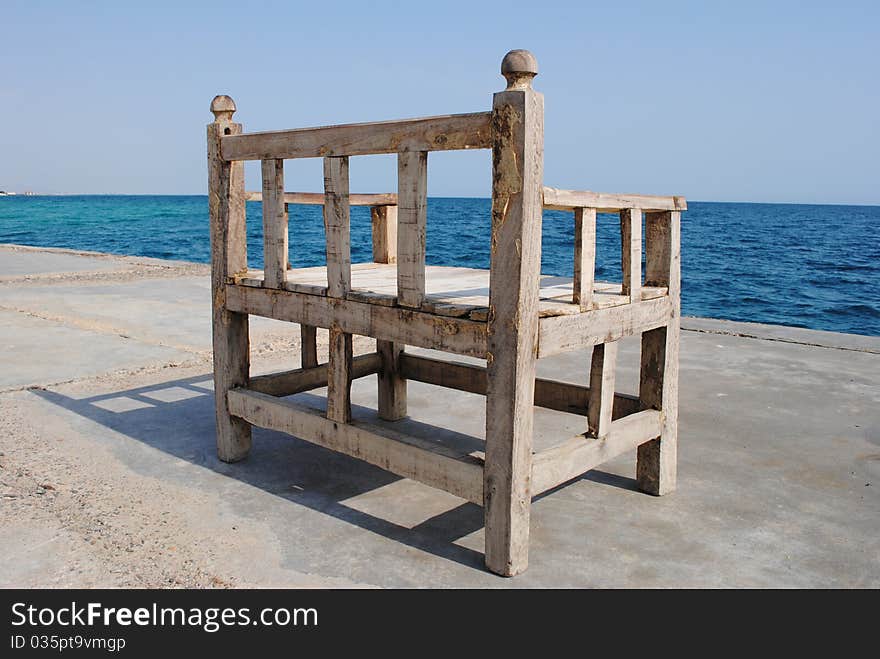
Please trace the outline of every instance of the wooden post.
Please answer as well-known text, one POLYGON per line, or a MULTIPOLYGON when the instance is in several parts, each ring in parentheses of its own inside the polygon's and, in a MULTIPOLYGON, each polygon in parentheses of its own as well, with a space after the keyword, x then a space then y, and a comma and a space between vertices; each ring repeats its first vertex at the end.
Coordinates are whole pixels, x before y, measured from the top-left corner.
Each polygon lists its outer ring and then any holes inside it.
POLYGON ((427 152, 414 151, 398 153, 398 246, 397 250, 398 264, 398 305, 419 308, 424 300, 425 288, 426 230, 427 152))
MULTIPOLYGON (((380 356, 382 366, 378 374, 378 416, 384 420, 395 421, 404 418, 407 414, 407 384, 400 372, 400 356, 404 349, 404 344, 381 340, 377 340, 377 351, 380 356)), ((373 261, 377 263, 397 264, 398 216, 398 206, 372 206, 371 211, 373 261)))
MULTIPOLYGON (((326 240, 328 296, 336 298, 345 298, 351 288, 349 171, 348 157, 325 157, 324 162, 324 184, 325 190, 324 217, 326 240)), ((352 369, 352 335, 344 332, 335 322, 329 329, 327 418, 340 423, 348 423, 351 418, 350 393, 352 369)))
POLYGON ((397 262, 397 242, 398 206, 371 206, 372 245, 374 262, 392 264, 397 262))
POLYGON ((381 360, 381 368, 378 374, 378 416, 384 420, 395 421, 404 418, 407 414, 407 384, 405 379, 401 374, 401 358, 404 348, 403 344, 389 341, 377 340, 377 350, 381 360))
POLYGON ((352 335, 342 331, 338 325, 334 324, 329 329, 328 393, 326 414, 328 419, 341 423, 348 423, 351 419, 351 391, 353 348, 352 335))
MULTIPOLYGON (((318 366, 317 343, 317 327, 304 324, 300 324, 300 331, 301 337, 300 360, 302 368, 312 368, 318 366)), ((285 203, 285 210, 289 210, 289 203, 285 203)))
POLYGON ((300 328, 301 336, 301 368, 310 368, 318 366, 317 347, 317 327, 303 324, 300 328))
POLYGON ((679 342, 680 334, 680 211, 658 213, 649 213, 646 218, 646 281, 649 285, 668 286, 669 298, 672 305, 672 316, 667 326, 644 332, 642 336, 639 398, 643 409, 659 409, 663 412, 661 436, 638 447, 637 484, 642 491, 656 495, 664 495, 676 488, 677 455, 679 342))
POLYGON ((231 121, 236 108, 234 102, 229 96, 221 95, 212 100, 211 111, 216 119, 207 128, 208 178, 210 228, 212 263, 212 310, 214 389, 217 432, 217 449, 219 458, 229 463, 246 458, 251 446, 251 425, 244 420, 230 415, 227 400, 227 392, 234 387, 247 386, 249 375, 249 348, 248 315, 226 310, 225 288, 228 278, 247 271, 247 258, 244 171, 242 162, 230 162, 223 160, 221 153, 221 139, 227 135, 239 135, 242 131, 242 125, 231 121))
POLYGON ((343 297, 350 291, 351 285, 349 174, 349 166, 348 157, 324 157, 324 174, 325 200, 323 208, 323 215, 325 227, 328 292, 331 297, 343 297))
POLYGON ((588 428, 591 435, 601 439, 606 437, 612 422, 618 341, 612 341, 599 344, 593 347, 591 364, 590 385, 588 407, 588 428))
MULTIPOLYGON (((403 344, 377 339, 377 351, 380 356, 382 366, 378 374, 378 416, 384 420, 395 421, 404 418, 407 413, 407 389, 406 380, 400 375, 400 356, 405 348, 403 344)), ((372 206, 371 211, 373 261, 377 263, 397 264, 398 218, 398 206, 372 206)))
POLYGON ((574 212, 575 227, 573 298, 573 303, 579 305, 582 311, 589 310, 591 306, 595 272, 596 232, 596 208, 576 208, 574 212))
POLYGON ((534 386, 537 344, 542 205, 543 153, 543 96, 531 88, 531 80, 537 73, 537 62, 529 51, 515 50, 504 56, 501 71, 508 83, 507 89, 493 96, 493 172, 490 289, 488 326, 486 440, 484 480, 485 547, 487 568, 501 575, 512 576, 527 569, 530 508, 534 386))
POLYGON ((647 212, 645 216, 645 286, 669 286, 673 261, 679 257, 670 253, 674 247, 672 234, 674 218, 670 217, 668 212, 647 212))
POLYGON ((641 246, 642 212, 638 209, 622 209, 620 213, 621 249, 623 277, 622 290, 622 295, 629 295, 631 302, 641 301, 641 275, 642 269, 641 246))
POLYGON ((283 160, 271 159, 262 161, 262 198, 264 250, 264 288, 283 288, 287 277, 288 261, 288 218, 284 201, 283 160))

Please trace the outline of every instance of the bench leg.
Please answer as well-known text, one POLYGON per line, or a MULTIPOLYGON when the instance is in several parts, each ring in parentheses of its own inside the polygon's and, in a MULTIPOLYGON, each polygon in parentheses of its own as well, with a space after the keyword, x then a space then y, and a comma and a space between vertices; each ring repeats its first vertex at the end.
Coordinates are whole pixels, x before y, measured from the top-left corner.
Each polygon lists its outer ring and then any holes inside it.
POLYGON ((407 383, 400 373, 400 357, 404 349, 404 344, 387 341, 377 340, 377 349, 381 362, 381 368, 378 374, 378 411, 379 417, 385 420, 392 421, 403 419, 407 414, 407 383))
MULTIPOLYGON (((538 301, 540 275, 543 168, 543 97, 529 87, 529 74, 519 78, 510 72, 508 89, 493 96, 493 172, 489 312, 487 332, 487 355, 486 444, 484 474, 485 556, 489 570, 504 576, 513 576, 527 569, 531 496, 531 480, 535 377, 538 341, 538 301)), ((515 58, 504 65, 516 66, 515 58)))
POLYGON ((534 379, 534 360, 530 358, 517 360, 513 349, 509 358, 497 360, 504 362, 499 368, 490 368, 487 395, 486 446, 484 476, 485 553, 486 566, 492 571, 503 576, 513 576, 526 570, 528 563, 531 485, 534 379))
POLYGON ((593 348, 591 362, 589 399, 588 404, 588 431, 593 437, 605 438, 609 432, 613 416, 613 409, 615 390, 616 368, 616 362, 619 344, 616 340, 610 342, 597 344, 593 348))
POLYGON ((327 397, 327 418, 338 423, 349 423, 351 419, 351 393, 353 346, 353 335, 343 332, 338 325, 332 325, 329 330, 328 392, 327 397))
POLYGON ((229 275, 247 271, 247 253, 246 222, 243 162, 226 162, 220 155, 221 136, 241 134, 242 124, 230 123, 234 104, 228 97, 218 97, 211 103, 216 122, 208 125, 208 140, 209 204, 212 267, 211 272, 213 358, 217 445, 218 457, 225 462, 233 462, 246 458, 251 446, 251 426, 241 418, 230 416, 226 393, 234 387, 247 386, 249 375, 249 348, 248 315, 226 310, 226 286, 229 275))
POLYGON ((639 446, 637 461, 637 484, 641 491, 658 496, 673 492, 676 486, 677 465, 678 367, 679 320, 675 316, 667 326, 644 332, 642 336, 640 384, 640 401, 643 409, 653 408, 663 410, 663 422, 661 436, 639 446))
POLYGON ((247 386, 249 375, 249 345, 248 316, 219 308, 214 311, 213 338, 214 388, 216 416, 218 457, 225 462, 234 462, 244 459, 250 451, 252 438, 250 424, 240 418, 230 415, 226 395, 230 389, 240 386, 247 386))
POLYGON ((317 327, 308 325, 300 325, 301 335, 301 368, 310 368, 318 366, 317 345, 317 327))
POLYGON ((532 503, 531 488, 532 456, 532 421, 533 409, 531 403, 522 406, 516 411, 502 393, 492 393, 491 388, 487 398, 486 410, 497 418, 504 414, 516 420, 512 427, 507 423, 487 423, 486 446, 486 461, 484 471, 483 506, 486 528, 486 565, 491 571, 506 577, 510 577, 525 571, 529 564, 529 521, 532 503))

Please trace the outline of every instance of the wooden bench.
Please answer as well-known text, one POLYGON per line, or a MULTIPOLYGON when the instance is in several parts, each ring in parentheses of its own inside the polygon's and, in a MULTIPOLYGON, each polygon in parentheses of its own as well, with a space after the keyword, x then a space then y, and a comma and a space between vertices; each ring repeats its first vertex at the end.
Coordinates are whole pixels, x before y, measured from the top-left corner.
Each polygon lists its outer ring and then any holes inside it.
POLYGON ((624 452, 637 448, 637 482, 641 490, 658 496, 674 490, 676 477, 677 399, 680 290, 680 211, 687 209, 684 198, 609 194, 555 189, 543 186, 543 96, 530 87, 538 65, 529 51, 516 50, 505 55, 501 69, 508 87, 495 95, 491 112, 246 134, 232 119, 236 104, 227 96, 217 96, 210 105, 216 121, 208 125, 209 200, 211 224, 214 366, 218 454, 223 461, 241 461, 251 449, 251 425, 285 432, 451 493, 485 507, 485 564, 499 575, 514 575, 527 568, 531 498, 566 482, 624 452), (428 152, 464 149, 492 149, 491 270, 425 267, 428 152), (407 379, 486 395, 485 452, 461 452, 390 429, 394 425, 351 420, 351 380, 378 373, 378 417, 389 422, 407 416, 407 379), (248 317, 252 314, 301 324, 302 368, 258 377, 249 376, 248 317), (570 285, 543 281, 540 272, 542 208, 574 213, 574 279, 570 285), (289 269, 288 204, 322 204, 326 238, 326 268, 289 269), (360 196, 349 192, 349 157, 370 154, 398 154, 398 193, 360 196), (619 213, 622 244, 622 281, 615 285, 594 282, 597 213, 619 213), (584 416, 583 432, 537 454, 532 447, 534 405, 584 416), (592 347, 589 387, 536 378, 536 362, 540 357, 592 347), (615 393, 615 366, 619 339, 641 334, 640 386, 638 396, 615 393), (284 159, 323 158, 324 194, 284 192, 284 159), (371 206, 374 264, 351 264, 350 206, 371 206), (247 269, 245 206, 247 200, 263 202, 264 270, 247 269), (449 362, 405 352, 405 345, 482 358, 486 366, 449 362), (326 411, 310 408, 285 397, 324 386, 328 388, 326 411), (262 192, 245 192, 243 163, 247 160, 262 161, 262 192), (376 352, 353 358, 352 335, 375 337, 376 352), (318 364, 315 328, 329 329, 329 361, 318 364))

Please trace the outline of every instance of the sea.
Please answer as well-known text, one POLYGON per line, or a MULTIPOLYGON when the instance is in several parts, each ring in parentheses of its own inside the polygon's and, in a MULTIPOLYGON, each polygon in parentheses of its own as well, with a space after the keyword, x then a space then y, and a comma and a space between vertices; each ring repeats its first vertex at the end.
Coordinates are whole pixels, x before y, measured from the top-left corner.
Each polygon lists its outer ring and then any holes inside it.
MULTIPOLYGON (((688 202, 688 210, 682 214, 682 314, 775 324, 868 335, 880 335, 880 206, 859 206, 701 202, 688 202)), ((210 259, 207 196, 157 196, 86 195, 80 196, 0 196, 0 242, 74 249, 208 263, 210 259)), ((490 199, 475 198, 428 198, 427 263, 485 268, 489 267, 490 199)), ((323 225, 320 206, 292 206, 290 212, 290 258, 294 268, 324 263, 323 225)), ((546 274, 571 277, 573 269, 573 215, 565 212, 544 211, 541 270, 546 274)), ((598 215, 596 279, 620 281, 620 234, 616 215, 598 215)), ((351 208, 352 262, 371 261, 370 211, 368 207, 351 208)), ((249 265, 262 268, 261 203, 247 202, 249 265)))

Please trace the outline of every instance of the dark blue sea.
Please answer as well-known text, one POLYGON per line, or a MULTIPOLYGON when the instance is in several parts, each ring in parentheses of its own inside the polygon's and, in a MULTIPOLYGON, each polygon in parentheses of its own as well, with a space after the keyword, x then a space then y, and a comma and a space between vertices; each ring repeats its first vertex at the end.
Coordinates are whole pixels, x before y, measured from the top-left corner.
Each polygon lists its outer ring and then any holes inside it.
MULTIPOLYGON (((683 314, 776 324, 880 336, 880 207, 815 205, 690 202, 682 221, 682 282, 683 314)), ((0 242, 56 247, 202 262, 210 261, 206 196, 17 196, 0 198, 0 242)), ((431 198, 428 205, 428 263, 486 268, 489 262, 489 199, 431 198)), ((294 267, 323 264, 323 229, 320 206, 294 206, 290 215, 290 256, 294 267)), ((543 226, 543 273, 571 277, 573 253, 573 219, 570 213, 546 211, 543 226)), ((598 228, 597 279, 620 280, 619 225, 615 215, 599 215, 598 228)), ((369 208, 357 207, 352 208, 352 261, 371 261, 369 208)), ((261 204, 248 202, 249 261, 252 267, 262 268, 261 204)))

